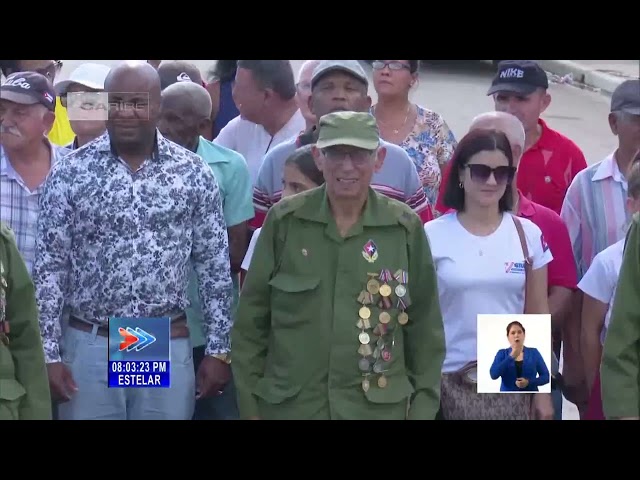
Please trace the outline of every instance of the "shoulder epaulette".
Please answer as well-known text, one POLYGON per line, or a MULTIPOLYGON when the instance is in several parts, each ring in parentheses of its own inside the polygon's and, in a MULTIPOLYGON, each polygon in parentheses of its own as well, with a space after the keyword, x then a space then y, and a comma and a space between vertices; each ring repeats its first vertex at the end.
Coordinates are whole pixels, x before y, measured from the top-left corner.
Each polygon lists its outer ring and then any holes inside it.
POLYGON ((412 232, 417 227, 422 225, 420 218, 407 204, 391 198, 383 196, 387 206, 392 212, 402 226, 410 232, 412 232))
POLYGON ((311 194, 313 194, 314 189, 313 189, 285 198, 281 199, 273 208, 275 211, 276 218, 280 219, 289 214, 295 211, 304 205, 311 194))

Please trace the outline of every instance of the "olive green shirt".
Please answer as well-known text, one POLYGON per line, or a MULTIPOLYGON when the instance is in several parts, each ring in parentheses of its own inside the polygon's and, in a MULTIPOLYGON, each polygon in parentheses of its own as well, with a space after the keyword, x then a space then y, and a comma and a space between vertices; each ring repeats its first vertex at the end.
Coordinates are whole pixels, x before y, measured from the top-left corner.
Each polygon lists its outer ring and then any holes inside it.
POLYGON ((605 340, 601 368, 601 383, 603 410, 606 418, 633 417, 640 417, 640 223, 637 213, 633 219, 627 238, 610 321, 605 340))
MULTIPOLYGON (((441 369, 445 352, 444 328, 438 298, 435 269, 421 220, 407 206, 369 189, 368 199, 360 219, 343 239, 339 233, 328 203, 324 186, 282 200, 269 211, 256 247, 252 263, 241 292, 237 315, 232 333, 233 357, 232 365, 241 418, 257 416, 263 419, 406 419, 434 419, 439 408, 441 369), (365 391, 359 366, 362 329, 357 326, 361 305, 358 300, 373 272, 377 276, 383 269, 395 273, 400 269, 408 273, 406 289, 408 324, 398 325, 398 296, 391 294, 392 307, 384 309, 391 317, 389 327, 394 333, 385 338, 392 355, 384 373, 386 387, 378 387, 379 373, 368 377, 370 387, 365 391), (407 399, 412 399, 407 415, 407 399)), ((370 327, 367 331, 373 350, 378 337, 372 333, 380 321, 379 293, 370 305, 370 327)), ((388 283, 394 290, 398 282, 393 280, 388 283)))
POLYGON ((0 224, 0 319, 9 323, 8 346, 0 338, 0 420, 51 419, 51 402, 48 379, 39 327, 34 287, 24 262, 18 250, 12 231, 4 224, 0 224))

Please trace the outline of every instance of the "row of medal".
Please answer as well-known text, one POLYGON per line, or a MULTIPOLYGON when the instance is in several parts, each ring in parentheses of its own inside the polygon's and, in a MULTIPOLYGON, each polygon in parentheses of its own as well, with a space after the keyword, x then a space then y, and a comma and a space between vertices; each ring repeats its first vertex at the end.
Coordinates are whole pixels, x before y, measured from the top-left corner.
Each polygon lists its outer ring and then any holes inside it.
POLYGON ((358 303, 362 305, 359 310, 359 317, 356 326, 360 331, 358 338, 360 345, 357 351, 361 357, 358 364, 359 369, 364 377, 362 387, 366 393, 370 387, 370 379, 371 375, 377 375, 377 384, 379 388, 386 388, 388 382, 385 374, 392 359, 392 351, 395 344, 395 326, 391 323, 392 317, 390 311, 393 306, 393 293, 395 293, 396 301, 396 307, 399 312, 396 318, 397 324, 406 325, 409 320, 406 310, 410 303, 406 286, 408 279, 407 273, 400 269, 393 276, 389 270, 384 269, 379 273, 369 273, 366 289, 361 292, 358 298, 358 303), (371 318, 372 312, 368 305, 376 305, 381 310, 378 317, 379 322, 372 331, 371 318), (394 279, 398 283, 393 290, 391 284, 394 279), (372 336, 377 338, 372 340, 372 336))

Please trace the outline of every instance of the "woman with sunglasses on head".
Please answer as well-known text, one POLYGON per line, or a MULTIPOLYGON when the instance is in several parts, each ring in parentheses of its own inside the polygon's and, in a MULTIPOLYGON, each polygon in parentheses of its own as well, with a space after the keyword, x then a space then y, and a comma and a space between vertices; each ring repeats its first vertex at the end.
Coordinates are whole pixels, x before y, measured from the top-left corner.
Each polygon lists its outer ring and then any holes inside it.
POLYGON ((440 114, 413 103, 410 99, 410 93, 418 83, 420 60, 374 60, 372 64, 373 70, 373 84, 378 97, 377 104, 372 107, 371 112, 376 118, 380 132, 380 136, 385 140, 400 146, 408 153, 415 165, 426 195, 433 207, 436 203, 442 177, 441 170, 449 161, 456 144, 454 136, 447 124, 440 114))
POLYGON ((477 370, 477 314, 548 314, 547 287, 547 265, 553 258, 539 227, 525 218, 519 218, 511 213, 513 199, 512 190, 515 171, 510 143, 505 134, 494 130, 477 129, 470 132, 461 140, 452 157, 452 168, 445 192, 445 202, 452 211, 424 225, 425 231, 429 239, 436 268, 440 301, 445 329, 446 344, 446 357, 443 366, 441 397, 441 414, 446 420, 467 419, 507 419, 532 420, 532 401, 530 395, 476 394, 477 370))

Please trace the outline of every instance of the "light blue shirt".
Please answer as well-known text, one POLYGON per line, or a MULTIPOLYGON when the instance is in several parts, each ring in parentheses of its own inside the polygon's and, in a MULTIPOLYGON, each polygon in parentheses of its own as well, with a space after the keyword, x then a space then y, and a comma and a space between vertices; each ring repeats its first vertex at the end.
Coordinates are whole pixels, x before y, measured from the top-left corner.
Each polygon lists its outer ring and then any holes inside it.
MULTIPOLYGON (((213 143, 201 137, 196 153, 211 167, 219 186, 223 205, 223 212, 227 228, 231 227, 254 218, 254 211, 252 197, 252 182, 246 161, 242 155, 230 149, 213 143)), ((202 324, 203 320, 195 276, 192 271, 188 291, 191 305, 186 311, 193 347, 197 347, 205 344, 204 332, 202 324)), ((232 316, 237 304, 239 292, 239 280, 237 275, 232 275, 233 285, 232 316)))

